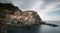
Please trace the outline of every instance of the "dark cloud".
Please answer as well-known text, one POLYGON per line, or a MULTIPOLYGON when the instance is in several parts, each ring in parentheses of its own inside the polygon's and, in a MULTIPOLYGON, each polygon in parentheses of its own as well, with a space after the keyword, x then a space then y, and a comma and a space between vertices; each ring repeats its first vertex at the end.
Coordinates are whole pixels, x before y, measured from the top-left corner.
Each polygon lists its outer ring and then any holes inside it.
POLYGON ((0 0, 0 3, 11 3, 11 0, 0 0))
POLYGON ((60 2, 60 0, 43 0, 46 4, 55 3, 60 2))

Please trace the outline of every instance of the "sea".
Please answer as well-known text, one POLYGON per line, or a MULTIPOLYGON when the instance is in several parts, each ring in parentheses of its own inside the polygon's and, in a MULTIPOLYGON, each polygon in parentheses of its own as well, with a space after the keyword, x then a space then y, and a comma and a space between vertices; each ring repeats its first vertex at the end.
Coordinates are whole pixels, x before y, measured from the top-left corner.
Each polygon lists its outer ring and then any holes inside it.
POLYGON ((8 30, 7 33, 60 33, 60 21, 46 21, 46 23, 49 23, 58 25, 58 27, 54 27, 46 25, 40 25, 39 27, 35 28, 26 28, 14 29, 8 30))

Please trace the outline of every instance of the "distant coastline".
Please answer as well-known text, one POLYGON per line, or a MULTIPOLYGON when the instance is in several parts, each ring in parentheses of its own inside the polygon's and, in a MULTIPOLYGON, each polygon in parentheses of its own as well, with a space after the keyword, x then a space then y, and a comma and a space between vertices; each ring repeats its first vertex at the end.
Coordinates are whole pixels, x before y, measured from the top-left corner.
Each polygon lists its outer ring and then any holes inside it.
POLYGON ((60 20, 44 20, 47 21, 51 21, 49 22, 53 21, 57 22, 58 21, 59 23, 60 20))

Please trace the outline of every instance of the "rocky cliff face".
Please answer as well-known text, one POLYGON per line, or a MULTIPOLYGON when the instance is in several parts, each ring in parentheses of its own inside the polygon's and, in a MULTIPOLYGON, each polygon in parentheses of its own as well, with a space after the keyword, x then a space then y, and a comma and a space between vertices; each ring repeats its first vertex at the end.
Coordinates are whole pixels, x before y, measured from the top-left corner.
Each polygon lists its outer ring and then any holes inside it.
POLYGON ((4 4, 0 3, 0 29, 1 33, 6 33, 6 30, 9 29, 14 28, 18 28, 26 26, 32 26, 33 25, 42 23, 42 21, 37 12, 36 12, 32 10, 22 11, 20 10, 16 7, 11 4, 4 4))
POLYGON ((43 22, 42 21, 37 12, 36 12, 32 10, 28 10, 24 11, 17 9, 19 8, 11 4, 6 4, 0 3, 0 33, 7 33, 7 30, 12 29, 14 29, 24 27, 29 27, 33 26, 31 27, 41 24, 52 26, 56 27, 58 25, 52 24, 51 24, 43 22))
POLYGON ((8 26, 7 23, 9 20, 9 15, 11 15, 15 13, 13 12, 20 11, 20 12, 22 11, 17 8, 19 7, 16 7, 11 4, 6 4, 0 3, 0 33, 6 33, 7 28, 10 28, 9 24, 8 26))

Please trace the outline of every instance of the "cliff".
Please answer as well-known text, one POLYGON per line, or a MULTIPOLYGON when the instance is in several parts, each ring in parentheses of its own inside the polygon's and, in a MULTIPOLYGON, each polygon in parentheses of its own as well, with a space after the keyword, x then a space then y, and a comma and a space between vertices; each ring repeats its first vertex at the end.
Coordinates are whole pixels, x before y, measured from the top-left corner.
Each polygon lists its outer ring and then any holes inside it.
POLYGON ((27 26, 32 27, 30 26, 41 24, 42 22, 41 18, 39 17, 38 13, 32 10, 23 11, 18 9, 19 8, 11 4, 6 4, 0 3, 0 29, 1 33, 6 32, 7 29, 11 29, 23 27, 27 26), (4 30, 5 30, 5 31, 4 32, 4 30))
POLYGON ((54 26, 58 26, 54 24, 49 24, 48 22, 48 24, 44 22, 42 22, 42 20, 36 11, 32 10, 27 10, 25 11, 19 10, 19 8, 11 4, 6 4, 0 3, 0 33, 7 33, 7 30, 12 29, 20 28, 25 27, 32 27, 37 26, 42 24, 47 25, 54 26))
POLYGON ((5 4, 6 3, 0 3, 0 33, 7 33, 6 30, 12 26, 7 25, 6 23, 7 23, 9 19, 8 20, 8 16, 14 14, 14 12, 19 11, 21 12, 21 10, 17 7, 9 3, 5 4))

